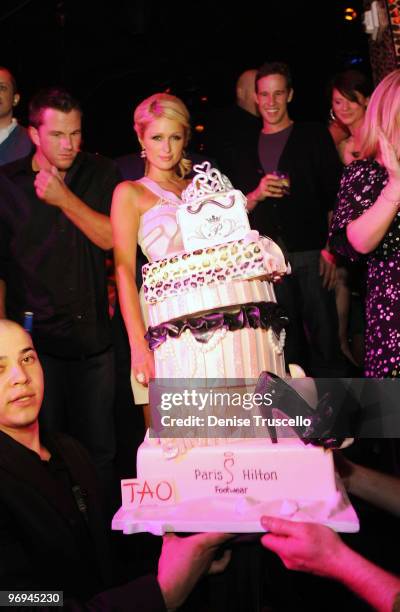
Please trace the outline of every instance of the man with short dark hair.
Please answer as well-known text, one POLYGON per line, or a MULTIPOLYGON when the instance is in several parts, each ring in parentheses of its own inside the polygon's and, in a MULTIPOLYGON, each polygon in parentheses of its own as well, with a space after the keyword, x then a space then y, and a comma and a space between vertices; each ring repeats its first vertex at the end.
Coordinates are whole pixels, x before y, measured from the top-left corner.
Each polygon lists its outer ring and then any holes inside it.
POLYGON ((110 482, 114 448, 113 398, 114 394, 114 366, 108 309, 105 263, 106 251, 113 246, 109 212, 113 190, 119 181, 119 174, 113 162, 102 157, 80 152, 81 138, 81 110, 79 104, 67 91, 49 88, 36 95, 30 105, 30 135, 35 147, 34 154, 5 166, 0 194, 0 314, 22 323, 25 311, 33 311, 33 337, 45 371, 46 389, 41 418, 50 431, 63 431, 73 434, 87 447, 103 476, 104 482, 110 482))
POLYGON ((29 154, 32 149, 32 144, 27 131, 23 126, 19 125, 17 121, 13 116, 13 110, 18 104, 20 99, 15 78, 7 68, 0 66, 0 166, 25 156, 29 154))
POLYGON ((275 287, 277 300, 284 308, 289 318, 285 353, 286 361, 301 364, 310 375, 324 377, 341 376, 345 374, 343 358, 340 352, 336 309, 333 291, 336 273, 335 261, 327 246, 329 220, 335 201, 341 173, 341 164, 328 130, 324 126, 314 122, 295 122, 290 118, 288 106, 294 95, 289 67, 281 62, 270 62, 263 65, 257 73, 255 98, 263 121, 262 130, 247 150, 238 151, 239 169, 237 187, 247 194, 251 226, 262 234, 269 236, 282 247, 291 265, 292 273, 275 287))
MULTIPOLYGON (((39 427, 38 420, 43 394, 43 372, 31 338, 17 323, 0 319, 0 556, 0 588, 4 590, 64 591, 64 610, 111 610, 147 612, 160 612, 180 606, 200 577, 210 566, 218 546, 230 537, 222 534, 200 534, 187 538, 179 538, 171 534, 165 536, 157 576, 146 576, 119 586, 109 544, 109 536, 103 515, 102 501, 95 471, 86 452, 74 439, 64 435, 43 433, 39 427)), ((225 554, 214 569, 223 569, 230 556, 225 554)))

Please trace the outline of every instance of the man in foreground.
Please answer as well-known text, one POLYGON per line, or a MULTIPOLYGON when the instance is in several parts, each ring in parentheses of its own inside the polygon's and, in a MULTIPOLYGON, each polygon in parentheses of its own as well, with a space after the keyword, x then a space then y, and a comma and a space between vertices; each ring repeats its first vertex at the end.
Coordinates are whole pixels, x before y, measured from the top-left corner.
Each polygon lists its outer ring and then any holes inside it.
MULTIPOLYGON (((17 323, 0 319, 0 558, 4 560, 0 565, 0 590, 64 590, 65 609, 76 610, 113 609, 146 612, 175 608, 182 604, 202 574, 209 570, 216 548, 230 536, 219 534, 200 534, 186 538, 179 538, 171 534, 165 537, 159 562, 158 577, 149 576, 112 588, 116 583, 109 548, 108 536, 103 519, 101 496, 98 491, 96 475, 86 452, 73 438, 58 434, 42 434, 39 428, 38 418, 44 391, 43 372, 31 338, 17 323)), ((227 564, 226 554, 216 568, 221 569, 227 564)))

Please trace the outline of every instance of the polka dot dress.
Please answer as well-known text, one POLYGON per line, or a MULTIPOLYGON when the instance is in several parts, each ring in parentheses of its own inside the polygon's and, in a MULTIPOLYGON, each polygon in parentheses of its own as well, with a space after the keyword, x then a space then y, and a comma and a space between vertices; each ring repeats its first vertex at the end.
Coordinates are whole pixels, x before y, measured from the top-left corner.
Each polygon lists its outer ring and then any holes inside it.
MULTIPOLYGON (((379 378, 390 377, 400 377, 400 212, 394 219, 385 236, 377 248, 366 256, 368 270, 366 308, 366 337, 365 376, 379 378)), ((345 237, 346 226, 373 205, 388 180, 387 171, 375 161, 361 160, 353 163, 345 168, 331 226, 331 244, 338 251, 354 260, 360 257, 348 243, 345 237)))

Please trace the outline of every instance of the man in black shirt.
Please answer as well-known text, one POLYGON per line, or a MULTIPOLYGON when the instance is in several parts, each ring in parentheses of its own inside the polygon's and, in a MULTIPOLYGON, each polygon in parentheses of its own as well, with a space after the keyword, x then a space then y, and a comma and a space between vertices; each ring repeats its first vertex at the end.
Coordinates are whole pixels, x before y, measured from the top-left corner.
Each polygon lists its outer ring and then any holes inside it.
MULTIPOLYGON (((156 612, 178 607, 188 595, 201 575, 209 568, 218 545, 230 538, 225 534, 200 534, 187 538, 179 538, 171 534, 165 536, 157 576, 146 576, 120 585, 109 545, 109 535, 105 523, 96 474, 85 450, 71 437, 59 434, 43 434, 37 422, 43 395, 43 373, 30 336, 16 323, 0 319, 0 559, 0 590, 59 590, 64 592, 64 610, 108 610, 156 612)), ((223 569, 229 557, 226 553, 213 569, 223 569)))
POLYGON ((78 103, 64 90, 52 89, 40 92, 30 103, 30 134, 36 148, 33 155, 4 166, 0 192, 0 314, 22 323, 25 311, 33 311, 33 336, 45 371, 46 389, 41 418, 48 430, 72 433, 87 447, 106 481, 110 482, 115 443, 113 418, 114 366, 109 323, 105 265, 105 252, 113 246, 109 213, 113 190, 120 178, 114 163, 107 159, 80 152, 81 136, 81 110, 78 103))

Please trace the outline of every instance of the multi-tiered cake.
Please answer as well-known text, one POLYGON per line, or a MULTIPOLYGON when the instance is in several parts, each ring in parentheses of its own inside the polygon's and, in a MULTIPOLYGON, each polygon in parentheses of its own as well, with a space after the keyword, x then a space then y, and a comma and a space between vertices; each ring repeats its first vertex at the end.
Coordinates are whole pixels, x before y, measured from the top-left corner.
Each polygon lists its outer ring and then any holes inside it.
POLYGON ((282 252, 276 244, 250 229, 245 206, 246 200, 241 192, 234 189, 226 177, 206 163, 195 167, 196 174, 192 182, 182 195, 183 204, 177 208, 177 218, 184 247, 184 251, 143 266, 143 290, 146 303, 144 308, 150 346, 154 349, 156 378, 257 378, 261 370, 270 370, 284 376, 283 346, 285 335, 285 317, 277 305, 272 283, 286 273, 287 268, 282 252), (218 315, 218 326, 214 323, 218 315))
MULTIPOLYGON (((228 179, 207 162, 195 167, 196 175, 182 196, 183 204, 177 208, 177 217, 185 251, 143 266, 143 278, 149 345, 155 351, 156 384, 180 378, 180 388, 189 380, 257 379, 261 371, 268 370, 284 378, 285 372, 283 354, 285 318, 275 300, 273 283, 288 271, 282 252, 271 240, 250 231, 243 194, 233 188, 228 179)), ((145 519, 164 517, 163 530, 183 528, 179 520, 188 514, 199 519, 194 527, 200 530, 216 529, 235 531, 258 530, 258 517, 265 512, 301 519, 329 521, 341 510, 342 498, 337 491, 331 452, 319 447, 306 446, 297 438, 285 439, 273 445, 266 430, 264 438, 238 439, 246 425, 234 429, 236 439, 196 436, 196 421, 184 421, 185 413, 181 411, 163 419, 159 438, 147 437, 138 450, 137 463, 138 480, 122 482, 123 510, 135 509, 137 522, 131 530, 151 529, 145 519), (176 420, 170 434, 168 423, 178 415, 182 420, 176 420)), ((120 516, 113 526, 126 529, 120 516)))

